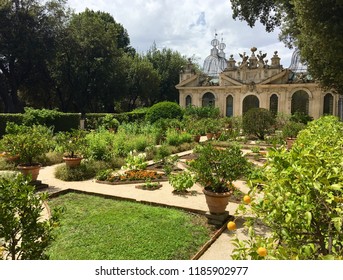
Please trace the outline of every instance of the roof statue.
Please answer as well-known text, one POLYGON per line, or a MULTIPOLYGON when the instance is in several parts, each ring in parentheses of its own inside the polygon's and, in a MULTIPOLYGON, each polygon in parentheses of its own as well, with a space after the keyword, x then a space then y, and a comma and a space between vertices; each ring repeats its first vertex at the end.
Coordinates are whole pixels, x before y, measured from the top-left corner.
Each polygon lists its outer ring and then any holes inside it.
POLYGON ((210 55, 205 59, 203 66, 203 70, 206 75, 213 77, 218 77, 220 73, 224 71, 224 70, 227 66, 227 61, 225 57, 225 53, 224 50, 226 47, 225 43, 223 43, 223 38, 221 43, 217 38, 216 39, 217 34, 215 34, 215 37, 211 42, 212 47, 210 55))

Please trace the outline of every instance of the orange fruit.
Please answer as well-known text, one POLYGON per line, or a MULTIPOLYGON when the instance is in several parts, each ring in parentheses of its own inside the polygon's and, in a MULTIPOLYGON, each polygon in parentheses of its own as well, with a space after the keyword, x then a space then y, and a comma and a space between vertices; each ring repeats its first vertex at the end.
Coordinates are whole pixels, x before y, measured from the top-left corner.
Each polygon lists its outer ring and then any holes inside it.
POLYGON ((267 249, 263 247, 259 247, 257 250, 258 255, 262 257, 268 256, 267 255, 267 249))
POLYGON ((231 221, 229 223, 228 221, 227 227, 228 229, 232 231, 232 230, 236 230, 237 228, 235 222, 231 221))
POLYGON ((244 203, 249 204, 250 204, 251 200, 251 199, 249 195, 245 195, 243 198, 244 203))

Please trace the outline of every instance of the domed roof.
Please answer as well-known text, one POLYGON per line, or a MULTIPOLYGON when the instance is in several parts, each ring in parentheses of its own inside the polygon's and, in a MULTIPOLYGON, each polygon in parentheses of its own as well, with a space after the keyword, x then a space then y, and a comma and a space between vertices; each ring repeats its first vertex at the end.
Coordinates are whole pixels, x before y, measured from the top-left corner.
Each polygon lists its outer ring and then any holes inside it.
POLYGON ((211 50, 211 54, 204 60, 203 69, 204 73, 210 76, 215 77, 219 76, 219 72, 220 74, 227 66, 227 61, 225 57, 225 53, 224 50, 226 47, 225 43, 221 42, 220 44, 218 39, 214 38, 211 42, 211 44, 213 47, 211 50))

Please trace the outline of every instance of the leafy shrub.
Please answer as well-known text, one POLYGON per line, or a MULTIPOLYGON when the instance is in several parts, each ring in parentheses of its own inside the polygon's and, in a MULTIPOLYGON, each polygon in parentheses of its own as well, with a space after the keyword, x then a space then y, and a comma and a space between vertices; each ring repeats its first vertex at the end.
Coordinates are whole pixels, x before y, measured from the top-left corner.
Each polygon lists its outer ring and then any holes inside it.
POLYGON ((66 181, 82 181, 91 179, 95 177, 99 171, 104 169, 105 167, 106 169, 106 164, 102 162, 98 161, 83 161, 80 165, 72 168, 70 168, 65 165, 58 166, 55 171, 55 177, 61 180, 66 181))
POLYGON ((43 220, 41 216, 43 209, 43 203, 48 198, 47 193, 35 192, 35 187, 28 182, 25 177, 19 174, 15 176, 0 176, 0 234, 1 246, 0 250, 4 247, 4 252, 0 252, 0 259, 12 259, 31 260, 48 259, 46 252, 47 247, 54 241, 53 228, 57 226, 61 210, 56 208, 52 213, 51 217, 43 220))
POLYGON ((219 108, 211 106, 199 107, 193 105, 191 106, 187 106, 184 110, 184 115, 193 119, 210 118, 219 118, 220 114, 220 112, 219 108))
POLYGON ((126 163, 123 167, 122 165, 122 169, 129 170, 142 170, 146 169, 147 165, 146 160, 146 154, 144 153, 138 153, 134 150, 129 153, 125 160, 126 163))
POLYGON ((343 149, 343 123, 333 116, 327 116, 309 123, 307 127, 298 134, 297 140, 292 149, 288 151, 284 148, 276 149, 270 149, 269 154, 270 159, 266 167, 263 171, 263 195, 257 187, 257 183, 253 184, 251 194, 253 201, 249 207, 253 212, 248 215, 255 218, 249 218, 245 226, 249 228, 250 239, 245 241, 236 239, 235 244, 237 248, 234 252, 233 259, 262 258, 256 254, 257 247, 265 247, 269 254, 264 258, 275 259, 342 259, 343 251, 343 224, 342 219, 343 213, 342 200, 343 191, 342 184, 343 178, 342 167, 343 149), (254 230, 254 224, 262 222, 268 227, 269 233, 267 237, 258 235, 254 230))
POLYGON ((295 112, 295 113, 291 115, 290 120, 294 122, 302 123, 306 125, 309 122, 313 120, 314 119, 310 116, 302 112, 295 112))
POLYGON ((160 119, 181 119, 183 115, 183 113, 181 107, 176 103, 167 101, 163 101, 153 105, 153 106, 148 109, 146 116, 146 120, 152 123, 153 123, 160 119))
POLYGON ((169 183, 171 184, 175 191, 182 192, 183 192, 189 189, 195 184, 195 180, 190 172, 186 171, 184 171, 176 174, 172 174, 168 176, 169 183))
POLYGON ((101 120, 100 125, 106 129, 112 129, 116 132, 120 124, 118 120, 111 114, 106 114, 101 120))
POLYGON ((305 128, 306 125, 302 123, 299 122, 289 121, 283 126, 282 130, 282 134, 284 139, 289 138, 296 138, 298 134, 301 130, 305 128))
POLYGON ((275 118, 271 112, 266 109, 262 108, 253 108, 246 112, 243 116, 243 129, 246 134, 250 134, 255 135, 259 139, 264 140, 266 134, 270 133, 274 130, 275 118))
POLYGON ((93 131, 87 134, 85 138, 87 144, 87 148, 85 152, 85 157, 91 159, 96 160, 100 160, 109 161, 115 156, 114 151, 113 144, 115 140, 115 138, 114 134, 105 129, 98 129, 100 130, 93 131))
POLYGON ((191 134, 185 132, 179 133, 181 132, 174 130, 176 129, 169 129, 167 132, 166 136, 166 140, 167 144, 175 146, 177 146, 183 143, 189 143, 193 141, 193 138, 191 134))

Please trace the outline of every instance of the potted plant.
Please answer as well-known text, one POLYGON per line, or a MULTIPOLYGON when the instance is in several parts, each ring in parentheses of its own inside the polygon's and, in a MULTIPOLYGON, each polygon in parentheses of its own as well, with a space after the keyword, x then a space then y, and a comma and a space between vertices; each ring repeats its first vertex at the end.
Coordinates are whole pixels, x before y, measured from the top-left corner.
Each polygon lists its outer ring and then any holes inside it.
POLYGON ((238 146, 229 146, 225 149, 216 149, 212 144, 198 145, 195 150, 197 157, 190 164, 190 171, 195 172, 195 180, 204 187, 203 192, 204 192, 210 213, 215 214, 220 214, 225 213, 225 210, 228 203, 229 197, 233 191, 233 181, 237 180, 244 174, 248 167, 248 162, 247 160, 238 146))
POLYGON ((289 121, 283 126, 282 131, 283 138, 286 140, 288 151, 292 146, 294 141, 295 141, 298 134, 301 130, 305 128, 305 124, 299 122, 289 121))
POLYGON ((48 152, 52 145, 52 139, 53 133, 52 129, 46 127, 42 125, 35 125, 31 126, 19 125, 12 123, 8 123, 6 129, 7 134, 5 134, 1 141, 2 148, 3 147, 14 155, 19 155, 19 164, 17 168, 22 172, 25 176, 30 175, 32 181, 36 181, 40 170, 41 164, 37 162, 41 156, 48 152))
POLYGON ((83 157, 83 152, 85 151, 86 141, 85 137, 86 135, 86 131, 79 129, 74 129, 69 132, 60 132, 56 135, 55 140, 57 144, 57 148, 56 149, 63 152, 63 159, 68 167, 72 167, 79 166, 83 157))

